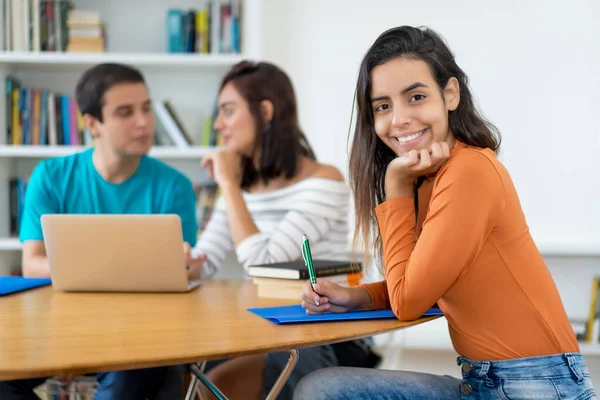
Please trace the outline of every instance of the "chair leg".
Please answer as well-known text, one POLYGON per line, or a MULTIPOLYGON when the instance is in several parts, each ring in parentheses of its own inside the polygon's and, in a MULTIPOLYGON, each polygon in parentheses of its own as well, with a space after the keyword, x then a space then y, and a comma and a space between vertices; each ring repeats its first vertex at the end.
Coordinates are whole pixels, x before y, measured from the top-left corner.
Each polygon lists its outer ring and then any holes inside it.
POLYGON ((202 384, 219 400, 227 400, 226 396, 208 379, 196 364, 192 364, 190 368, 193 374, 197 377, 197 381, 202 384))
MULTIPOLYGON (((198 385, 201 383, 209 389, 218 400, 228 400, 225 396, 204 374, 206 362, 191 365, 191 370, 194 375, 190 384, 190 390, 188 390, 188 394, 193 393, 199 394, 199 389, 198 385)), ((299 355, 297 349, 293 349, 288 351, 289 359, 266 398, 266 400, 275 400, 288 379, 297 363, 299 355)), ((186 397, 186 400, 191 400, 191 398, 186 397)))
POLYGON ((266 398, 266 400, 275 400, 278 396, 283 387, 287 381, 293 370, 298 360, 299 354, 296 349, 291 349, 293 350, 288 350, 289 358, 284 368, 281 372, 275 383, 266 398))
MULTIPOLYGON (((199 386, 200 382, 195 374, 192 373, 190 384, 188 388, 185 400, 192 400, 197 397, 199 400, 205 400, 199 386)), ((200 372, 204 372, 206 365, 206 361, 201 361, 203 362, 197 363, 198 368, 200 372)))

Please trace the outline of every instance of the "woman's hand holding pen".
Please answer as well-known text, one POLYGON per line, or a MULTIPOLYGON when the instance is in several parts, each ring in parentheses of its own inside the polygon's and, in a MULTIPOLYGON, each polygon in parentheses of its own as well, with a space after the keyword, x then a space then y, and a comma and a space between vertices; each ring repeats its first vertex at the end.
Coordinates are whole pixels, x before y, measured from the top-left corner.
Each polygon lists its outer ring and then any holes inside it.
POLYGON ((326 312, 344 313, 352 309, 363 308, 369 308, 371 304, 371 298, 367 290, 360 286, 351 288, 343 287, 325 278, 319 278, 314 286, 314 292, 309 280, 303 286, 302 307, 306 309, 307 314, 320 314, 326 312))
POLYGON ((389 163, 386 171, 385 180, 385 187, 386 199, 406 197, 413 197, 413 186, 416 179, 421 176, 436 172, 446 162, 450 155, 450 151, 448 143, 444 142, 435 142, 428 149, 416 150, 412 150, 405 154, 396 158, 389 163))
POLYGON ((210 176, 219 186, 223 186, 231 184, 238 186, 242 183, 242 173, 241 158, 238 154, 231 151, 224 150, 220 150, 204 157, 201 164, 201 167, 207 169, 210 176))

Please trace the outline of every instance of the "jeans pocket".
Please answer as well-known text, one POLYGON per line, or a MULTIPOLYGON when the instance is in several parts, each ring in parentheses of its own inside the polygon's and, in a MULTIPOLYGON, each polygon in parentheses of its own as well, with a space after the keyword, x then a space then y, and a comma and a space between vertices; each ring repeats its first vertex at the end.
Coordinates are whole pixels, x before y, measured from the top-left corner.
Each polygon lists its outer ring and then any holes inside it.
POLYGON ((501 396, 504 400, 552 400, 563 399, 559 395, 559 393, 551 378, 541 378, 537 379, 501 379, 499 389, 501 396))
POLYGON ((583 382, 578 384, 574 378, 572 377, 553 378, 552 381, 553 381, 561 400, 586 400, 596 398, 592 383, 589 374, 583 374, 583 382))

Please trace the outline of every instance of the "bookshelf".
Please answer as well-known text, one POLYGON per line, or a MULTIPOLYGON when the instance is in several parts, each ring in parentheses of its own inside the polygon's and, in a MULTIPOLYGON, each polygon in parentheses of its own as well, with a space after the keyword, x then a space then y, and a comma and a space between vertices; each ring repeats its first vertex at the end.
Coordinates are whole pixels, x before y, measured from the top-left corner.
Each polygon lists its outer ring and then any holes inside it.
MULTIPOLYGON (((389 348, 392 352, 397 350, 418 351, 430 351, 453 352, 455 351, 451 342, 447 326, 447 321, 443 316, 433 321, 405 330, 395 332, 386 337, 375 337, 378 344, 389 348)), ((592 344, 579 342, 580 352, 585 356, 592 356, 596 357, 600 356, 600 344, 592 344)))
POLYGON ((16 251, 21 250, 22 246, 22 245, 18 239, 19 238, 0 238, 0 251, 16 251))
POLYGON ((227 67, 243 59, 243 55, 235 54, 197 54, 143 53, 73 53, 51 52, 10 52, 2 51, 0 55, 0 64, 10 64, 14 67, 24 67, 39 66, 43 67, 56 66, 76 66, 89 67, 96 64, 110 62, 123 63, 149 67, 171 67, 179 69, 189 67, 227 67))
MULTIPOLYGON (((41 159, 51 157, 62 156, 72 154, 89 148, 84 146, 57 146, 9 145, 0 145, 0 158, 37 158, 41 159)), ((164 160, 177 160, 198 159, 215 150, 215 147, 197 146, 192 146, 185 148, 181 148, 173 146, 154 146, 148 155, 164 160)))
MULTIPOLYGON (((0 79, 4 89, 6 77, 15 77, 25 86, 74 96, 75 83, 86 69, 99 63, 114 62, 132 65, 143 73, 154 102, 170 101, 194 143, 186 147, 166 145, 153 147, 149 154, 184 172, 195 184, 208 182, 206 172, 200 169, 201 159, 216 148, 200 145, 199 136, 203 130, 205 118, 213 112, 220 79, 232 65, 244 59, 258 60, 261 56, 263 0, 239 0, 241 21, 239 32, 240 42, 239 52, 216 51, 211 49, 208 53, 169 51, 168 9, 201 10, 208 4, 234 4, 234 0, 146 0, 142 3, 137 1, 107 0, 68 0, 76 10, 97 12, 104 27, 104 52, 28 51, 7 51, 0 45, 0 79)), ((74 153, 85 149, 86 145, 14 145, 7 142, 7 99, 4 90, 0 98, 0 192, 0 275, 8 274, 20 265, 20 251, 22 247, 17 238, 10 235, 10 213, 9 180, 14 177, 26 177, 40 160, 74 153)))

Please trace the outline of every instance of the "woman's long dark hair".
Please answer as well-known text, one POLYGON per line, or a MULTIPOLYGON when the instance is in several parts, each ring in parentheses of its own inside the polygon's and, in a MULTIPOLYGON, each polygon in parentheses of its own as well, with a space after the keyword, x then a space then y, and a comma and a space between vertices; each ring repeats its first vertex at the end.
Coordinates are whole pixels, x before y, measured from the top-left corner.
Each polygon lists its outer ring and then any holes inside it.
POLYGON ((281 69, 272 64, 264 62, 255 63, 248 61, 242 61, 235 65, 231 69, 223 78, 219 92, 230 81, 247 103, 256 125, 257 139, 256 146, 261 149, 261 158, 257 169, 252 157, 243 157, 243 169, 242 188, 247 188, 260 180, 266 183, 270 180, 283 175, 287 179, 291 178, 297 173, 298 160, 300 156, 316 159, 313 151, 307 139, 299 126, 295 93, 291 80, 281 69), (262 100, 269 100, 273 105, 273 115, 271 121, 265 124, 261 112, 261 104, 262 100))
POLYGON ((366 260, 370 259, 370 252, 374 251, 375 258, 379 263, 379 268, 383 267, 381 238, 378 229, 374 208, 385 200, 384 184, 387 165, 397 156, 376 136, 371 100, 371 72, 373 68, 390 60, 402 57, 423 61, 428 64, 440 90, 443 91, 452 76, 458 80, 460 91, 460 101, 456 111, 450 111, 448 116, 449 128, 456 139, 469 145, 498 151, 501 139, 499 131, 478 112, 468 85, 468 77, 455 61, 454 56, 442 37, 431 29, 402 26, 385 31, 377 38, 365 55, 361 63, 356 88, 357 118, 350 155, 349 177, 354 196, 356 222, 353 243, 355 249, 361 241, 364 246, 366 260))

